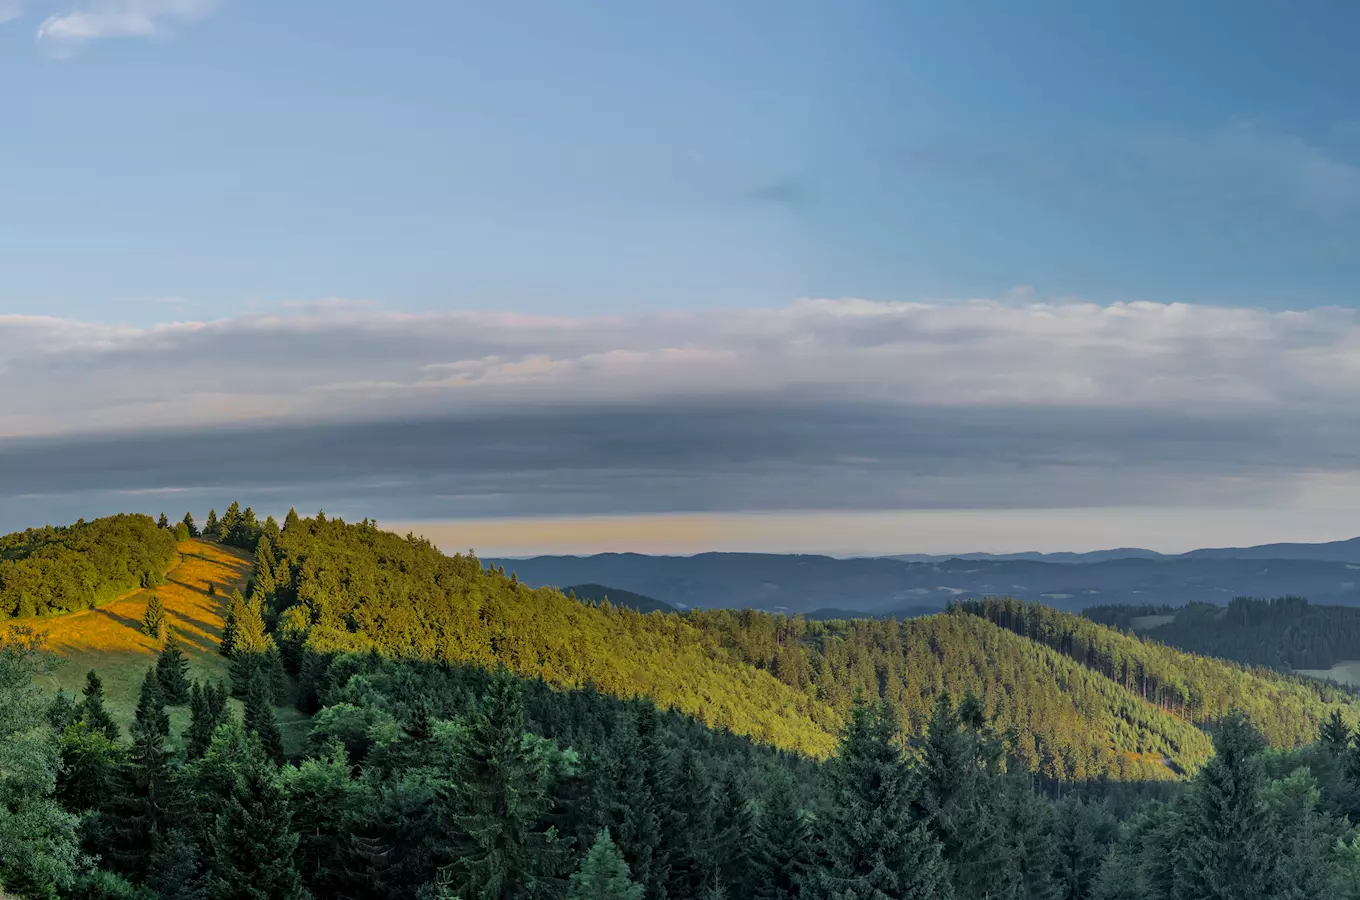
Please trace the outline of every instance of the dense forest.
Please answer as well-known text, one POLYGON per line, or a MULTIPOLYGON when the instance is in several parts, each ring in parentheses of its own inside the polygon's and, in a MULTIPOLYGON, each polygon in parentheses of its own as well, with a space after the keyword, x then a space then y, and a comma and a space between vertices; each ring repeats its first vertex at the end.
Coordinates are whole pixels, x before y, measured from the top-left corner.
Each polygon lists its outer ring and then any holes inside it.
POLYGON ((1139 634, 1163 643, 1201 654, 1234 660, 1250 665, 1274 667, 1282 670, 1330 668, 1339 663, 1360 660, 1360 607, 1309 604, 1305 598, 1289 596, 1271 599, 1235 598, 1225 607, 1195 603, 1181 608, 1108 606, 1094 607, 1082 613, 1092 621, 1126 629, 1147 622, 1153 623, 1137 629, 1139 634))
POLYGON ((168 528, 158 528, 155 521, 144 515, 119 515, 62 527, 46 527, 0 536, 0 618, 58 614, 91 608, 127 592, 161 583, 176 554, 176 534, 168 528))
POLYGON ((1264 669, 1252 670, 1121 633, 1074 614, 1063 613, 1041 605, 1012 599, 990 599, 955 603, 953 610, 979 617, 1058 651, 1184 720, 1202 724, 1214 724, 1233 710, 1242 711, 1274 746, 1296 746, 1309 741, 1334 709, 1353 703, 1353 695, 1341 689, 1309 679, 1289 677, 1264 669))
POLYGON ((231 684, 194 684, 173 635, 145 674, 133 729, 124 735, 104 708, 99 673, 90 673, 82 696, 44 696, 32 684, 51 662, 32 633, 16 628, 0 646, 0 886, 17 897, 88 900, 198 900, 619 898, 631 900, 969 898, 1056 900, 1196 900, 1203 897, 1360 899, 1360 754, 1348 695, 1161 647, 1050 609, 1011 601, 965 604, 926 619, 813 622, 740 610, 651 615, 529 588, 471 555, 444 556, 426 542, 324 517, 259 522, 235 505, 204 534, 256 550, 249 591, 230 598, 222 651, 230 657, 231 684), (313 715, 306 740, 283 742, 274 705, 291 699, 313 715), (186 708, 188 727, 172 730, 167 706, 186 708))

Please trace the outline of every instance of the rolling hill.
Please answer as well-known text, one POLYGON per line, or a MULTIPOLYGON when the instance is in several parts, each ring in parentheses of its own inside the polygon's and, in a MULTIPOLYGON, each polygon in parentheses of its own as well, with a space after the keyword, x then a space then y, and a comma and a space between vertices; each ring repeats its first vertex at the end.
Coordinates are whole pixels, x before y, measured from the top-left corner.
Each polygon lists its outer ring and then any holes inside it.
POLYGON ((879 616, 901 607, 943 607, 957 597, 1017 596, 1070 611, 1094 605, 1151 603, 1181 605, 1193 602, 1225 604, 1235 596, 1305 595, 1320 603, 1360 605, 1360 564, 1336 560, 1272 559, 1217 557, 1124 558, 1075 563, 1022 559, 950 559, 916 562, 887 558, 841 559, 823 556, 733 553, 707 553, 684 557, 610 553, 581 557, 550 556, 488 562, 514 571, 523 582, 537 586, 564 586, 591 581, 636 592, 680 608, 750 608, 794 614, 835 607, 879 616))

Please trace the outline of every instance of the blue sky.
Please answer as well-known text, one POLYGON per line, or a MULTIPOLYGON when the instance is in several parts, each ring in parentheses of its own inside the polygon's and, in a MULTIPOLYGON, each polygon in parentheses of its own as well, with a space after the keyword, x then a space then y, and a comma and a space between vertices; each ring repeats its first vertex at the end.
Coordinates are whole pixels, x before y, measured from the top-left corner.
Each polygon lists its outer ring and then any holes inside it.
POLYGON ((264 3, 245 0, 24 0, 20 16, 0 25, 2 239, 0 309, 139 323, 335 296, 412 310, 470 307, 545 312, 777 305, 805 295, 892 300, 999 295, 1025 284, 1048 296, 1289 306, 1354 303, 1360 276, 1360 62, 1349 43, 1360 23, 1353 4, 1171 4, 804 2, 687 3, 264 3), (158 33, 72 42, 35 36, 51 15, 142 7, 158 33))
POLYGON ((1174 550, 1213 544, 1351 536, 1360 484, 1360 102, 1360 7, 1343 3, 764 2, 259 3, 254 0, 0 0, 0 386, 0 444, 0 529, 133 508, 221 506, 236 497, 277 513, 292 505, 390 521, 498 523, 553 548, 589 534, 598 549, 620 549, 631 535, 744 547, 896 551, 1083 549, 1073 539, 1174 550))

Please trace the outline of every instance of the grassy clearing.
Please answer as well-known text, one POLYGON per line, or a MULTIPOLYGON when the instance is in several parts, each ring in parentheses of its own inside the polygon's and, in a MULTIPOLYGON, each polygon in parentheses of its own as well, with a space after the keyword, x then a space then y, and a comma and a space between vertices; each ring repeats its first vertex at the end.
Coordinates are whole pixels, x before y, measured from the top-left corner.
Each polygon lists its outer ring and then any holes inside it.
POLYGON ((1343 661, 1328 669, 1304 669, 1296 670, 1297 674, 1318 679, 1329 679, 1348 686, 1360 686, 1360 661, 1343 661))
MULTIPOLYGON (((142 632, 142 619, 151 594, 158 595, 166 610, 169 624, 179 635, 190 665, 190 678, 202 681, 229 680, 229 662, 218 651, 226 605, 232 591, 245 588, 254 564, 249 553, 208 541, 190 540, 179 544, 180 561, 168 571, 166 585, 132 592, 98 608, 60 616, 12 620, 11 624, 28 626, 46 635, 47 646, 61 661, 45 684, 54 692, 81 693, 88 670, 96 670, 105 684, 106 706, 125 731, 133 721, 141 683, 160 650, 160 643, 142 632), (208 594, 209 585, 215 585, 215 595, 208 594)), ((287 746, 293 750, 305 737, 307 717, 289 705, 276 708, 287 746)), ((169 709, 173 733, 179 735, 188 724, 188 707, 173 707, 169 709)))

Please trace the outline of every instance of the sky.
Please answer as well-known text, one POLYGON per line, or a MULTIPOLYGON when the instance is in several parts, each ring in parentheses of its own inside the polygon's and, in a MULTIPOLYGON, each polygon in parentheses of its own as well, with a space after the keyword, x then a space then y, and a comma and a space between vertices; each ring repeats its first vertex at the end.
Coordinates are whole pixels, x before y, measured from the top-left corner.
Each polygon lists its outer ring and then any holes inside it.
POLYGON ((759 549, 857 553, 1052 550, 1138 544, 1158 549, 1356 535, 1349 513, 1360 498, 1360 92, 1360 58, 1351 51, 1360 9, 1349 3, 1060 3, 740 2, 266 3, 249 0, 0 0, 0 358, 0 529, 132 509, 203 512, 238 497, 265 512, 317 508, 421 531, 484 552, 759 549))

